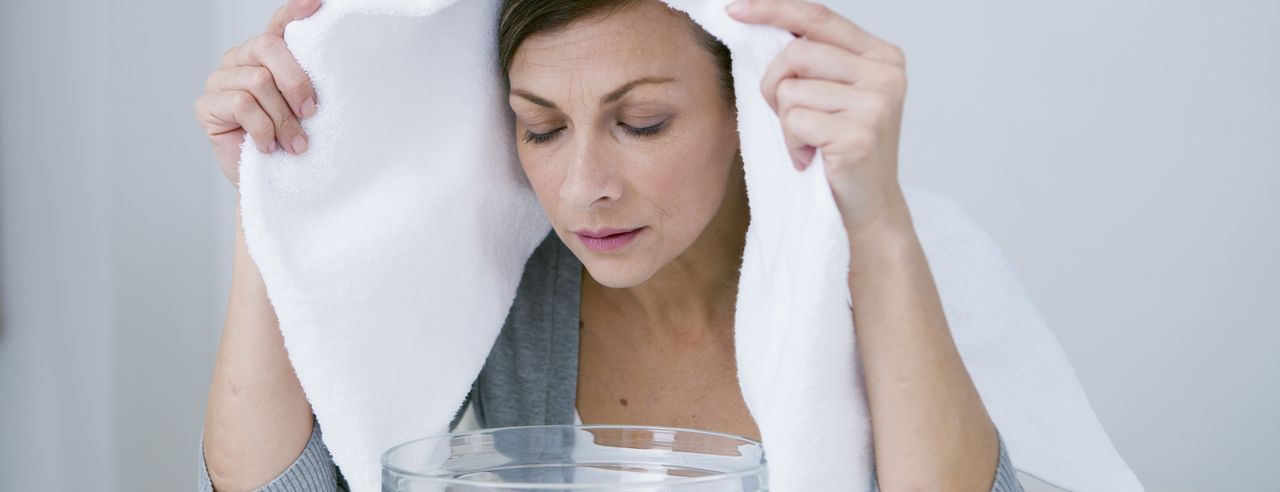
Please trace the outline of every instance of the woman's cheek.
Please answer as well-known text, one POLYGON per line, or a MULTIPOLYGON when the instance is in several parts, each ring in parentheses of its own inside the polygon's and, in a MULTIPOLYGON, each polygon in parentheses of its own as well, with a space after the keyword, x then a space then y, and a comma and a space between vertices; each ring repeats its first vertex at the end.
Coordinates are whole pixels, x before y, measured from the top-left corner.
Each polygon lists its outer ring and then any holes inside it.
POLYGON ((714 158, 695 148, 682 152, 669 152, 660 157, 660 170, 650 177, 646 186, 667 217, 668 224, 677 226, 696 236, 715 214, 725 187, 727 170, 713 164, 714 158))

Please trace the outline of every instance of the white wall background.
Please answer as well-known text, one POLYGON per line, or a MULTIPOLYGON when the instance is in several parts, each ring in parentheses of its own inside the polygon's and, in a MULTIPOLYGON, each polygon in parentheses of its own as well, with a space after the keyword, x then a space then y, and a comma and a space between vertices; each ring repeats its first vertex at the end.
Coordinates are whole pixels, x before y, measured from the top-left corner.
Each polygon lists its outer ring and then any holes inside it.
MULTIPOLYGON (((907 49, 910 83, 902 153, 903 181, 943 191, 962 201, 1002 244, 1073 361, 1096 411, 1117 447, 1150 491, 1273 490, 1279 487, 1280 397, 1280 301, 1280 3, 1264 0, 1017 2, 1013 0, 857 2, 827 2, 869 30, 907 49)), ((0 1, 0 490, 183 490, 194 486, 196 449, 229 279, 232 199, 190 111, 221 51, 256 34, 278 3, 265 1, 173 2, 135 0, 120 3, 0 1)))
POLYGON ((24 2, 5 0, 0 5, 0 308, 0 491, 181 490, 194 486, 195 455, 225 292, 218 280, 228 275, 218 253, 229 247, 228 230, 216 230, 211 221, 231 210, 217 201, 217 172, 192 117, 192 105, 218 52, 211 36, 212 3, 147 1, 107 2, 24 2))

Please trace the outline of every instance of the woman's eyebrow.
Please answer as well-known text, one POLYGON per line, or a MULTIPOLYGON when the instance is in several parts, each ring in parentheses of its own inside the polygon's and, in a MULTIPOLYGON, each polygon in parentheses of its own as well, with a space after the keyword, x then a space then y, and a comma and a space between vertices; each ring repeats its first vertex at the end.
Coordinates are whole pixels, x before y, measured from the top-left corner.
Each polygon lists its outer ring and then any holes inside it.
MULTIPOLYGON (((673 77, 647 76, 626 83, 607 94, 601 97, 599 104, 602 106, 609 104, 619 99, 634 87, 645 84, 660 84, 675 81, 673 77)), ((524 98, 535 104, 552 109, 559 109, 554 103, 544 98, 525 90, 516 88, 511 90, 511 94, 519 96, 524 98)))
POLYGON ((609 104, 621 98, 628 91, 637 86, 645 84, 660 84, 674 81, 675 79, 670 77, 649 76, 630 81, 611 92, 603 96, 600 100, 599 105, 602 106, 609 104))

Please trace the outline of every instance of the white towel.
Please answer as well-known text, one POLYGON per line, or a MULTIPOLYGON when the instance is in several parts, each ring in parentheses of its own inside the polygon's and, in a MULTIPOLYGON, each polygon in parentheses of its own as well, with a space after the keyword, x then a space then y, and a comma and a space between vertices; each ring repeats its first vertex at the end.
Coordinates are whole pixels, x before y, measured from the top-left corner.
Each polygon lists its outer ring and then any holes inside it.
MULTIPOLYGON (((241 186, 242 216, 249 250, 261 271, 292 361, 334 459, 356 492, 379 490, 381 454, 392 445, 445 430, 481 368, 510 307, 524 262, 550 227, 518 164, 506 96, 496 65, 496 29, 500 0, 327 0, 314 16, 289 24, 284 39, 317 88, 318 112, 303 123, 311 148, 303 156, 258 153, 250 138, 242 149, 241 186)), ((751 211, 735 323, 740 386, 765 443, 773 491, 859 490, 868 483, 872 460, 868 408, 856 353, 847 282, 848 247, 820 160, 803 173, 792 169, 778 120, 758 91, 767 64, 793 37, 782 29, 738 23, 723 13, 724 0, 668 0, 731 48, 742 146, 751 211)), ((1017 469, 1069 490, 1134 491, 1143 489, 1101 428, 1063 351, 1031 303, 999 249, 970 217, 946 197, 908 188, 908 202, 942 298, 952 334, 1017 469)))

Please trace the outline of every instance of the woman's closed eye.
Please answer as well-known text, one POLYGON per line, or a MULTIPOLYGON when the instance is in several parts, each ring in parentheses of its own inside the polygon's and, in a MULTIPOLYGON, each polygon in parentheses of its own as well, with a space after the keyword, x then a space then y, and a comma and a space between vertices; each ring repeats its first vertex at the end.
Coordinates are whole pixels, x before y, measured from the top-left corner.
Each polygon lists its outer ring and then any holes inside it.
POLYGON ((619 125, 625 128, 623 129, 634 136, 648 136, 655 135, 662 131, 669 120, 664 120, 656 124, 640 128, 633 127, 620 122, 619 125))
MULTIPOLYGON (((669 120, 664 120, 656 124, 639 128, 631 126, 621 122, 617 123, 627 132, 635 136, 642 137, 652 136, 661 132, 665 127, 669 120)), ((553 139, 564 127, 549 132, 543 133, 535 133, 527 130, 524 139, 525 142, 539 144, 547 142, 553 139)))
POLYGON ((544 133, 535 133, 527 130, 525 133, 524 141, 527 142, 538 144, 544 143, 550 140, 564 128, 562 127, 550 132, 544 133))

